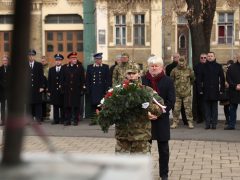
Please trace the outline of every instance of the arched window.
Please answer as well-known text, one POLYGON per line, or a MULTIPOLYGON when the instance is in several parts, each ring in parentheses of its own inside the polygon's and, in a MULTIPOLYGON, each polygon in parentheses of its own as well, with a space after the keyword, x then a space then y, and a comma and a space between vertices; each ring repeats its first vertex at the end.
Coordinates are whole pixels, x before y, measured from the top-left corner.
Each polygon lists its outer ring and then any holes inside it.
POLYGON ((181 34, 179 37, 179 48, 182 49, 186 48, 186 38, 184 34, 181 34))
POLYGON ((56 15, 47 15, 45 19, 45 23, 48 24, 74 24, 83 23, 83 21, 82 16, 81 16, 77 14, 58 14, 56 15))

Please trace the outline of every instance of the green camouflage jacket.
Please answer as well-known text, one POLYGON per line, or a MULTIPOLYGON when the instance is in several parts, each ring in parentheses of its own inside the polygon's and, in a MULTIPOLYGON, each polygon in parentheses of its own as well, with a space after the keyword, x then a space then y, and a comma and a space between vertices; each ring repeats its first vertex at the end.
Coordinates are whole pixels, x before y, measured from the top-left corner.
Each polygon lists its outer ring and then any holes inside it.
POLYGON ((195 79, 194 72, 190 67, 184 66, 186 67, 182 67, 176 66, 171 72, 170 77, 173 79, 175 87, 176 95, 178 97, 184 97, 191 96, 191 89, 195 79))
MULTIPOLYGON (((148 113, 147 112, 142 115, 135 118, 134 120, 127 124, 121 125, 123 124, 116 124, 115 127, 115 138, 121 140, 135 141, 138 140, 150 140, 151 138, 151 120, 149 120, 148 115, 148 113)), ((148 111, 157 116, 160 116, 162 113, 161 108, 157 105, 154 103, 150 103, 148 108, 147 109, 148 111)), ((154 98, 160 103, 163 105, 164 103, 163 99, 151 88, 146 86, 142 87, 144 88, 148 88, 146 89, 149 90, 154 98)))

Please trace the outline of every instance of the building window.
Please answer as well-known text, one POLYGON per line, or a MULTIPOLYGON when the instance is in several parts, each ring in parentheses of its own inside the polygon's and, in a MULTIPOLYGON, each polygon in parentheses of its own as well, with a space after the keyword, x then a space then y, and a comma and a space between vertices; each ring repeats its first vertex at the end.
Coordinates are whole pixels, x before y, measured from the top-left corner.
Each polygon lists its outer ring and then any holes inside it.
POLYGON ((115 33, 116 45, 126 45, 126 15, 116 15, 115 18, 115 33))
POLYGON ((232 44, 233 42, 234 20, 234 14, 232 13, 219 13, 218 20, 218 43, 221 44, 232 44))
POLYGON ((13 24, 13 15, 0 15, 0 24, 13 24))
POLYGON ((179 37, 179 48, 181 49, 185 49, 186 47, 186 38, 184 34, 181 34, 179 37))
POLYGON ((81 16, 77 14, 67 14, 65 15, 61 14, 59 15, 47 15, 45 21, 46 24, 76 24, 83 23, 83 20, 81 16))
POLYGON ((46 46, 45 44, 46 50, 46 56, 51 57, 53 57, 56 53, 60 53, 66 58, 69 53, 69 52, 76 51, 78 52, 80 58, 83 51, 83 31, 81 30, 77 31, 47 31, 45 32, 46 38, 46 46))
POLYGON ((142 14, 137 14, 139 15, 135 15, 134 18, 134 44, 137 45, 145 45, 145 16, 142 14))
POLYGON ((6 54, 9 54, 11 51, 11 46, 12 32, 10 31, 5 31, 0 32, 0 57, 1 57, 6 54))

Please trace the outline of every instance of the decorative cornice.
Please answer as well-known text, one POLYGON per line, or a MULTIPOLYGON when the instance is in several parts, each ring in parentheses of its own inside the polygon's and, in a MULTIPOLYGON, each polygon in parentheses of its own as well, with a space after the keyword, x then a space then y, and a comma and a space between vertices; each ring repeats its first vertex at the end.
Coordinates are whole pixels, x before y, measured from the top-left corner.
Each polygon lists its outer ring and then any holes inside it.
POLYGON ((57 5, 58 1, 59 0, 42 0, 42 3, 45 5, 54 5, 52 6, 57 5))
POLYGON ((13 0, 0 0, 0 9, 13 9, 14 8, 14 4, 13 0))
POLYGON ((67 2, 71 5, 82 4, 83 2, 83 0, 67 0, 67 2))

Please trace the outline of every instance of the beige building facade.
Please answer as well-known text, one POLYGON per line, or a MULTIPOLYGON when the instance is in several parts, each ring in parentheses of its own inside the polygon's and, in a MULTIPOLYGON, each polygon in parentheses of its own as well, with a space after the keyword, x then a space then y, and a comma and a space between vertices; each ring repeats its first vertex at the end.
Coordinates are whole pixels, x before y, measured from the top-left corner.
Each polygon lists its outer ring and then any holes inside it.
MULTIPOLYGON (((60 53, 64 55, 66 60, 67 54, 73 51, 78 51, 78 58, 83 61, 83 15, 82 0, 32 0, 32 9, 31 13, 32 19, 31 23, 30 47, 35 49, 37 52, 37 59, 40 59, 41 56, 47 56, 48 59, 52 64, 54 60, 53 56, 57 53, 60 53)), ((11 47, 13 24, 13 0, 0 0, 0 56, 11 53, 11 47)))
MULTIPOLYGON (((224 0, 217 0, 217 5, 214 19, 212 28, 211 39, 211 51, 215 52, 217 60, 222 64, 226 63, 226 61, 234 58, 234 54, 238 52, 240 47, 239 44, 239 4, 235 4, 231 6, 224 0)), ((183 15, 179 15, 174 7, 176 2, 169 0, 165 0, 163 10, 164 8, 163 18, 164 16, 163 27, 163 58, 166 63, 170 63, 173 52, 178 52, 182 55, 187 57, 191 65, 191 39, 187 22, 183 15)), ((183 13, 188 9, 186 4, 177 10, 183 13)))
POLYGON ((162 56, 162 31, 161 33, 162 25, 161 19, 162 13, 162 4, 160 0, 132 0, 128 1, 122 0, 96 0, 96 23, 97 51, 104 53, 103 59, 109 64, 113 64, 115 59, 116 55, 126 52, 130 55, 130 59, 135 61, 139 63, 145 64, 148 57, 152 54, 162 56))

